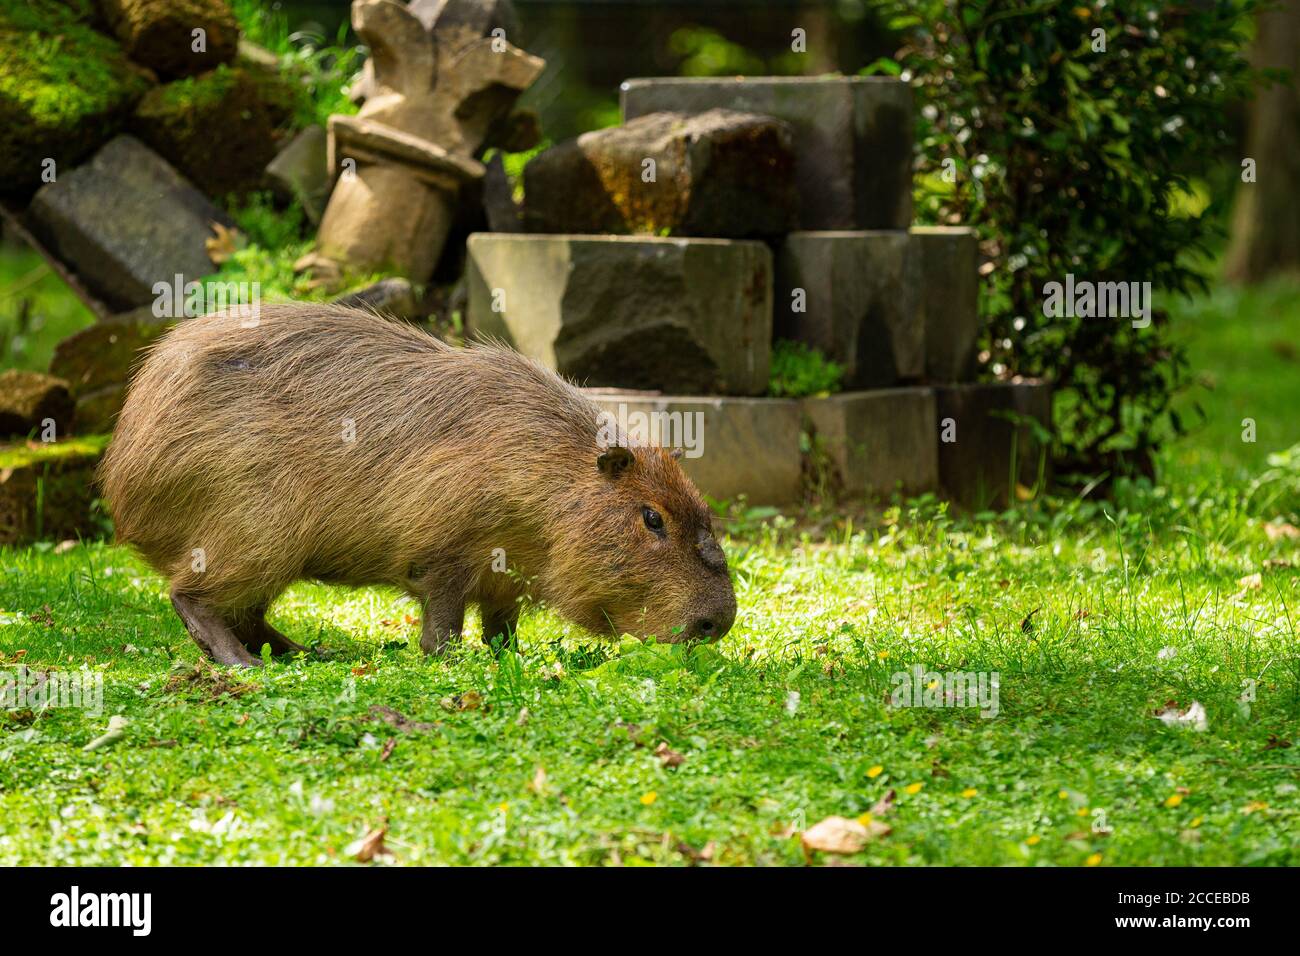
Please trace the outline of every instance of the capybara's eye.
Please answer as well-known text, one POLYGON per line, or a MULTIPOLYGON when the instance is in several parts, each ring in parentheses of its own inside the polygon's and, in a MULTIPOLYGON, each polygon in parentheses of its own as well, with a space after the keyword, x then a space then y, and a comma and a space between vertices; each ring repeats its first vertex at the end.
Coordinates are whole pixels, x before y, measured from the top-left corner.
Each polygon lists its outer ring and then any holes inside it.
POLYGON ((664 524, 662 516, 652 508, 646 507, 642 508, 644 522, 649 529, 658 533, 662 533, 664 529, 664 524))

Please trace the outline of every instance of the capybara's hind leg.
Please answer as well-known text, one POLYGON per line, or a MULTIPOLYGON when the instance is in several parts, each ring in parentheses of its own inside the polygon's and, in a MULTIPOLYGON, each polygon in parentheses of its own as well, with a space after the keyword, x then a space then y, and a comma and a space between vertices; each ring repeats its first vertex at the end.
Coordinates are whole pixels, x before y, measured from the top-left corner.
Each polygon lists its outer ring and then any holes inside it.
POLYGON ((420 644, 421 648, 426 655, 439 656, 444 653, 449 643, 460 638, 464 623, 465 603, 463 597, 454 597, 442 594, 433 594, 424 600, 420 644))
POLYGON ((171 594, 172 604, 192 637, 204 653, 215 662, 230 666, 252 667, 260 664, 257 658, 250 655, 225 620, 216 612, 193 597, 173 590, 171 594))
POLYGON ((309 649, 288 638, 268 623, 265 619, 265 606, 248 611, 238 619, 233 628, 234 634, 249 652, 259 656, 263 645, 269 645, 274 656, 298 653, 309 653, 309 649))
POLYGON ((496 607, 489 605, 480 605, 482 624, 482 641, 495 652, 513 646, 519 615, 518 605, 513 604, 505 607, 496 607))

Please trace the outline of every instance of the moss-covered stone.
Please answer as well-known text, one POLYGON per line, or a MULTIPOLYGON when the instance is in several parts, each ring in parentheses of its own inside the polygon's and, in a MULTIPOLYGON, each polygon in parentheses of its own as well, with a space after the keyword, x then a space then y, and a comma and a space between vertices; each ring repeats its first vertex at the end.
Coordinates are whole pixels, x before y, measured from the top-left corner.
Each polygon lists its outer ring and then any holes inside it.
POLYGON ((40 540, 98 536, 100 528, 92 508, 96 497, 95 468, 108 442, 108 436, 90 436, 52 443, 30 442, 0 446, 0 545, 21 545, 40 540))
POLYGON ((67 381, 42 373, 15 369, 0 372, 0 436, 25 436, 44 428, 46 421, 54 422, 54 437, 60 438, 70 433, 74 412, 74 407, 67 381))
POLYGON ((222 66, 210 72, 154 88, 139 103, 131 124, 135 133, 209 196, 219 198, 231 193, 243 193, 260 187, 266 165, 275 157, 277 149, 277 128, 286 122, 288 103, 268 96, 277 88, 262 77, 257 78, 243 68, 222 66), (219 134, 219 147, 213 140, 219 134))
POLYGON ((94 29, 89 6, 85 1, 61 3, 56 0, 0 0, 0 181, 6 191, 24 191, 40 184, 47 160, 53 160, 56 175, 74 166, 117 132, 150 84, 148 73, 130 62, 114 40, 94 29))
POLYGON ((89 432, 110 432, 114 426, 131 374, 142 357, 142 351, 175 324, 171 320, 155 318, 149 306, 86 327, 58 344, 50 365, 50 373, 68 381, 76 407, 76 423, 79 430, 89 432))
POLYGON ((167 77, 196 75, 232 61, 236 55, 239 36, 236 20, 225 0, 100 0, 100 6, 108 23, 131 57, 167 77), (196 49, 195 30, 202 30, 202 49, 196 49))

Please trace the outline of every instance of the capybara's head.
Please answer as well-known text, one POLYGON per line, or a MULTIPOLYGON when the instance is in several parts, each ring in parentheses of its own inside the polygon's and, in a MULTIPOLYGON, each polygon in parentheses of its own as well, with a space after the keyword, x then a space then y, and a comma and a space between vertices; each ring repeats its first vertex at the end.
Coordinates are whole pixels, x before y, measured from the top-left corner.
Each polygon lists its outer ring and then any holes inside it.
POLYGON ((585 543, 602 585, 568 612, 578 623, 594 631, 655 637, 665 642, 714 641, 726 634, 735 620, 736 602, 723 551, 712 534, 710 511, 672 453, 657 447, 612 446, 598 453, 590 466, 595 484, 585 527, 591 539, 585 543))

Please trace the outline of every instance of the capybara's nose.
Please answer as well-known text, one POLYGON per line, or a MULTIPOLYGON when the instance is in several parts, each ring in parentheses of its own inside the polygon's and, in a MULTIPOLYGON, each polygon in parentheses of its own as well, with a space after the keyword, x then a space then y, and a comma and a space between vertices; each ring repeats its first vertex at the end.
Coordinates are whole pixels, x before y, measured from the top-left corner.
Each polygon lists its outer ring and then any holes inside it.
POLYGON ((711 642, 719 639, 729 631, 734 623, 735 611, 734 605, 727 605, 716 609, 697 620, 694 626, 694 636, 698 639, 711 642))

